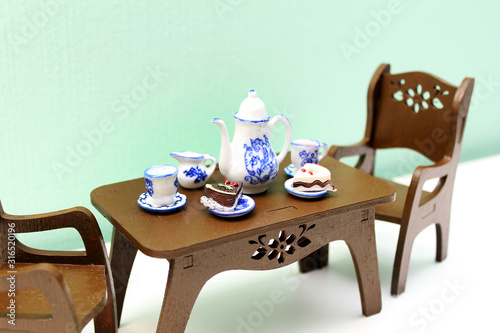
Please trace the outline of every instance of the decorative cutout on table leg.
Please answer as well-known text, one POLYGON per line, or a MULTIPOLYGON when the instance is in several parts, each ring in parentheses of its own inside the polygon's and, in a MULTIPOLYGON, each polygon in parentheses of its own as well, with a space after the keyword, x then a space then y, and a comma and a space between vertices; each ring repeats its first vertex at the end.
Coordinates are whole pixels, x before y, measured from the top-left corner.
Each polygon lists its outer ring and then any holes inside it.
POLYGON ((303 234, 314 228, 315 224, 308 226, 304 224, 298 227, 303 230, 301 232, 297 237, 294 233, 287 235, 286 230, 281 230, 276 238, 271 238, 266 245, 263 241, 266 237, 266 233, 258 237, 258 242, 250 239, 249 244, 254 245, 262 245, 256 249, 256 250, 251 257, 254 260, 262 260, 266 255, 269 260, 277 259, 279 264, 284 263, 286 255, 294 255, 297 246, 303 248, 311 244, 311 240, 303 234))

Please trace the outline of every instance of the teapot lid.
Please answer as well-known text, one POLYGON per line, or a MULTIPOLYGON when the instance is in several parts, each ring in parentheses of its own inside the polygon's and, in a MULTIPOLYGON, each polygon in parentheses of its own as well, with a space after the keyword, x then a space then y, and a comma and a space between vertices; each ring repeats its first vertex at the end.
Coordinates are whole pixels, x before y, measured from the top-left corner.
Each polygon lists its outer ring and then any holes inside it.
POLYGON ((262 100, 258 98, 255 90, 249 90, 248 97, 244 99, 240 105, 239 111, 234 115, 234 117, 244 121, 266 121, 270 119, 268 115, 264 104, 262 100))

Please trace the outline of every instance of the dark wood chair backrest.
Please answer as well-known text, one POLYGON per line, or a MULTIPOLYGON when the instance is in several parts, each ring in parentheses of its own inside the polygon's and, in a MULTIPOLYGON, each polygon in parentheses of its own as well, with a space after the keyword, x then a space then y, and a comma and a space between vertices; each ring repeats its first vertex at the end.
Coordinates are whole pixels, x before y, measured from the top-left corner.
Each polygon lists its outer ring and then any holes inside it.
POLYGON ((456 146, 460 144, 464 124, 472 91, 473 79, 466 78, 458 88, 430 74, 422 72, 413 72, 398 74, 390 74, 390 65, 384 64, 378 68, 371 81, 368 93, 368 120, 366 137, 373 148, 410 148, 422 154, 434 162, 440 161, 446 156, 451 158, 456 146))

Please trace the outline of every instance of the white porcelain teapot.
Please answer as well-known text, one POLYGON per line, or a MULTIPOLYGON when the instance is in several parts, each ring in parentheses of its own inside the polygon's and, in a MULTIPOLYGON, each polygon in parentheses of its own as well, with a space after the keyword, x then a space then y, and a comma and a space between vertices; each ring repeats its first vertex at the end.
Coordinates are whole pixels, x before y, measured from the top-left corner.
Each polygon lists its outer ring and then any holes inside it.
POLYGON ((243 181, 243 192, 247 194, 254 194, 266 191, 268 186, 274 179, 278 173, 279 165, 283 160, 290 146, 292 135, 290 121, 283 115, 276 115, 271 120, 267 113, 264 103, 257 96, 255 91, 251 90, 245 100, 241 103, 239 111, 234 115, 235 123, 235 129, 232 142, 230 142, 227 129, 223 121, 219 118, 215 118, 211 121, 219 126, 221 133, 221 148, 219 160, 219 168, 223 176, 230 181, 243 181), (277 122, 282 122, 287 130, 284 144, 278 157, 273 150, 270 141, 271 130, 277 122))

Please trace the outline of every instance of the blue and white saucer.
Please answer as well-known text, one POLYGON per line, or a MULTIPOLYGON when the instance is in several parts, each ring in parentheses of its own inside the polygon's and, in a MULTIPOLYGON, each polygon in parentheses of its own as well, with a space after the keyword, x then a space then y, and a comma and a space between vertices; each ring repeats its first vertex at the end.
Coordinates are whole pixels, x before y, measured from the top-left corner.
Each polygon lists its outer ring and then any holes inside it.
POLYGON ((246 195, 242 195, 234 211, 230 212, 219 211, 208 208, 209 211, 218 216, 225 217, 238 217, 246 214, 250 212, 255 206, 255 201, 250 197, 246 195))
POLYGON ((137 202, 143 209, 154 212, 168 212, 180 208, 186 204, 186 195, 177 193, 173 204, 169 205, 158 205, 150 202, 151 197, 148 192, 140 194, 138 201, 137 202))
POLYGON ((316 198, 320 197, 324 195, 328 192, 328 190, 318 191, 307 192, 301 191, 297 191, 293 189, 293 178, 292 178, 285 181, 284 186, 287 191, 291 194, 298 197, 310 199, 308 198, 316 198))
POLYGON ((284 168, 284 172, 289 176, 293 178, 296 172, 297 171, 295 166, 292 164, 290 164, 290 165, 284 168))

